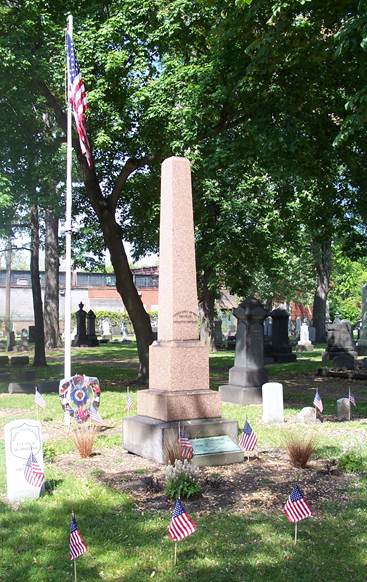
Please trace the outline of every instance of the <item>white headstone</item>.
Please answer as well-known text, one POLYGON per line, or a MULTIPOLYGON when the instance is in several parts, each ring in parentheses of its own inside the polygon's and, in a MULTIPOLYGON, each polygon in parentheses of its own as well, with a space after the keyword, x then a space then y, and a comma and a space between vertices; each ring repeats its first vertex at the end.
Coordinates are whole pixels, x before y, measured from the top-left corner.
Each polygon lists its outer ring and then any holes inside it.
POLYGON ((25 466, 32 450, 39 466, 44 470, 42 442, 41 427, 40 422, 28 419, 21 419, 6 424, 4 428, 7 484, 7 496, 10 501, 19 501, 26 498, 35 498, 39 497, 41 491, 39 487, 35 487, 28 483, 25 478, 24 473, 25 466))
POLYGON ((106 321, 106 320, 102 322, 102 332, 103 336, 111 336, 111 332, 110 325, 109 321, 106 321))
POLYGON ((300 331, 300 340, 298 341, 298 345, 302 346, 309 347, 312 345, 310 340, 309 337, 309 327, 307 323, 302 323, 300 331))
POLYGON ((283 391, 283 387, 281 383, 269 382, 262 385, 263 422, 266 423, 279 423, 284 422, 283 391))

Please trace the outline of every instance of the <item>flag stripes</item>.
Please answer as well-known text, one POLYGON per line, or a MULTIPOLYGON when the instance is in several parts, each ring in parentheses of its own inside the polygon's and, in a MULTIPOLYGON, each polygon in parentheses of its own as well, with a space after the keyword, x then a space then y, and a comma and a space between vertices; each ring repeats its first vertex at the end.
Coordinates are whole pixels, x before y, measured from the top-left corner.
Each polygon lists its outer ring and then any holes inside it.
POLYGON ((290 522, 295 523, 313 515, 310 508, 304 499, 303 495, 299 487, 295 486, 290 495, 284 507, 284 512, 287 518, 290 522))
POLYGON ((69 542, 70 555, 69 557, 71 561, 77 558, 87 552, 87 546, 84 541, 78 530, 75 515, 72 516, 70 527, 70 537, 69 542))
POLYGON ((180 500, 177 500, 176 503, 171 522, 169 526, 168 531, 169 538, 173 541, 180 541, 184 539, 196 531, 196 526, 187 513, 183 505, 180 500))
POLYGON ((255 447, 257 442, 257 437, 247 420, 246 420, 239 442, 239 447, 244 451, 250 451, 254 450, 255 447))
POLYGON ((31 485, 39 488, 43 486, 44 480, 44 474, 34 455, 32 451, 31 452, 28 459, 24 469, 24 476, 27 482, 31 485))

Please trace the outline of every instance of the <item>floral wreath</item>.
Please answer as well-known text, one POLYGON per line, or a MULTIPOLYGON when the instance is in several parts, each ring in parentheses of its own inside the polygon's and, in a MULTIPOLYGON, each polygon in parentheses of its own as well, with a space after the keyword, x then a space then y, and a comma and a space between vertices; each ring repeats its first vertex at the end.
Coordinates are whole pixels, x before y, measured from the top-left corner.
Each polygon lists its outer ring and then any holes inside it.
POLYGON ((80 423, 84 422, 90 418, 90 408, 98 409, 100 402, 100 395, 101 391, 98 378, 94 377, 90 377, 83 375, 75 375, 67 379, 62 379, 59 384, 59 395, 61 404, 63 411, 76 419, 80 423))

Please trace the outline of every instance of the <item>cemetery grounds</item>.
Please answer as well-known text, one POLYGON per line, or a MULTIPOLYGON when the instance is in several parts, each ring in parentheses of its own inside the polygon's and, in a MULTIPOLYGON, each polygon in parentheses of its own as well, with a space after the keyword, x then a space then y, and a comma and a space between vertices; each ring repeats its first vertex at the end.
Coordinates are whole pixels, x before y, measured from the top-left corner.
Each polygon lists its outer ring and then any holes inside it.
MULTIPOLYGON (((121 447, 121 422, 126 413, 126 387, 131 386, 134 404, 131 414, 136 414, 136 387, 131 383, 138 373, 135 344, 111 345, 73 350, 73 372, 99 377, 102 390, 100 411, 105 426, 99 430, 93 456, 87 459, 80 458, 63 423, 63 416, 57 393, 44 395, 48 406, 39 412, 46 441, 44 448, 46 492, 42 498, 15 505, 7 504, 6 494, 3 428, 7 422, 20 418, 37 418, 33 395, 11 395, 0 392, 0 582, 61 582, 73 579, 73 565, 68 559, 70 513, 75 510, 79 529, 88 545, 88 553, 77 560, 78 581, 104 581, 113 582, 153 580, 162 581, 309 581, 366 580, 367 506, 367 387, 364 381, 352 381, 350 385, 357 402, 352 421, 338 421, 335 417, 336 399, 348 395, 348 380, 315 377, 315 372, 321 364, 321 348, 299 355, 296 363, 270 365, 266 367, 270 380, 283 382, 286 422, 281 426, 266 426, 261 423, 261 406, 222 405, 222 417, 237 419, 241 428, 247 417, 258 437, 258 449, 241 464, 201 469, 202 498, 185 502, 185 507, 197 525, 197 532, 179 544, 177 566, 173 566, 173 543, 166 537, 174 503, 166 499, 162 490, 163 468, 154 463, 127 453, 121 447), (292 488, 298 482, 315 516, 299 523, 297 545, 293 540, 293 527, 284 516, 282 509, 292 488), (286 437, 293 434, 315 437, 316 451, 307 469, 296 469, 289 464, 285 446, 286 437), (295 415, 303 406, 311 406, 317 386, 324 404, 324 422, 316 425, 295 424, 295 415)), ((233 364, 233 352, 222 351, 211 355, 211 388, 227 383, 229 367, 233 364)), ((62 378, 62 352, 52 351, 49 355, 49 367, 38 371, 43 378, 62 378)))

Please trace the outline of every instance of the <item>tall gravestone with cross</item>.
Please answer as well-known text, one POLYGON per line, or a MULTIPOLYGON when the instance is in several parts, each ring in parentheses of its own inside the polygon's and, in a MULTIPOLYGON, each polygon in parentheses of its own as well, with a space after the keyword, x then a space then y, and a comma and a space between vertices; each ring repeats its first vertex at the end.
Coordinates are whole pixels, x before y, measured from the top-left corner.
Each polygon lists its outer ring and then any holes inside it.
POLYGON ((254 298, 248 298, 237 308, 233 309, 233 313, 238 321, 236 338, 235 357, 234 365, 229 372, 229 384, 220 386, 219 390, 222 401, 240 404, 254 404, 261 403, 262 399, 261 392, 261 386, 268 380, 264 365, 264 337, 263 322, 267 314, 267 312, 261 303, 254 298))
POLYGON ((163 161, 162 169, 160 232, 160 262, 158 339, 150 346, 149 361, 149 390, 139 390, 137 400, 137 416, 125 418, 123 422, 123 440, 125 449, 136 454, 162 462, 166 460, 169 443, 177 439, 179 422, 193 443, 195 456, 195 440, 221 436, 219 450, 212 446, 204 450, 197 448, 197 456, 201 456, 201 465, 205 455, 207 464, 222 464, 243 460, 243 455, 237 445, 237 422, 221 419, 221 403, 219 394, 209 389, 209 369, 208 348, 199 341, 199 320, 196 278, 195 252, 190 163, 185 158, 173 157, 163 161), (223 442, 228 443, 223 450, 223 442))

